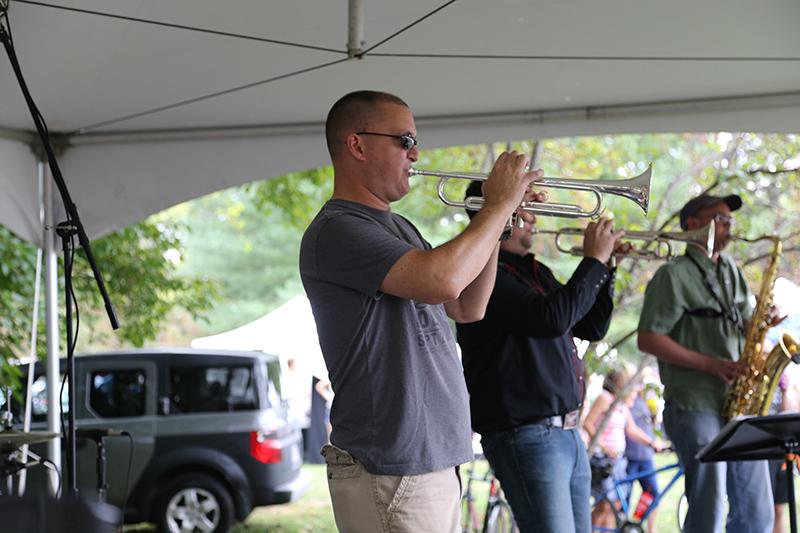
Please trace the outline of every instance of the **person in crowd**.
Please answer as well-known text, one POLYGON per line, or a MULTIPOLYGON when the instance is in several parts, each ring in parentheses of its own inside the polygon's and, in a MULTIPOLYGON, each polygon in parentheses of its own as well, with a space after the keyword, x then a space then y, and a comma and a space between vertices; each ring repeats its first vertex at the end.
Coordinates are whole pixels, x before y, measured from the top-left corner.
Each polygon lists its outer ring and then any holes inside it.
MULTIPOLYGON (((330 381, 326 379, 316 379, 313 385, 315 399, 322 404, 324 426, 326 430, 326 442, 330 443, 330 433, 332 429, 330 422, 330 408, 334 395, 330 381)), ((314 403, 312 399, 312 404, 314 403)))
POLYGON ((286 362, 287 366, 287 373, 281 380, 284 390, 283 397, 287 400, 289 408, 289 416, 293 424, 304 430, 308 428, 310 423, 311 399, 311 387, 308 379, 308 375, 301 372, 297 369, 296 360, 290 357, 286 362))
POLYGON ((311 420, 310 427, 307 434, 306 462, 313 464, 322 464, 326 462, 320 454, 320 450, 329 442, 329 420, 327 406, 332 394, 329 381, 316 376, 312 376, 310 385, 311 395, 311 420))
MULTIPOLYGON (((652 449, 661 449, 655 437, 649 436, 637 426, 632 417, 630 409, 637 391, 635 386, 612 408, 615 399, 630 379, 630 375, 626 371, 612 370, 605 374, 602 393, 595 398, 583 423, 583 427, 592 441, 602 424, 604 426, 597 440, 597 448, 591 451, 590 463, 592 467, 592 491, 596 499, 613 487, 617 481, 625 478, 628 462, 625 455, 626 439, 629 438, 652 449), (608 422, 603 423, 608 416, 608 422)), ((616 523, 615 510, 622 508, 617 491, 612 491, 595 505, 592 514, 592 525, 613 529, 616 523)))
MULTIPOLYGON (((630 477, 649 472, 651 473, 638 479, 642 492, 646 492, 654 499, 659 495, 659 488, 653 458, 656 452, 652 446, 640 442, 626 434, 626 441, 625 454, 627 458, 627 465, 626 476, 630 477)), ((632 420, 645 434, 649 439, 656 440, 655 429, 657 425, 656 414, 647 402, 645 395, 645 389, 643 385, 636 385, 632 403, 629 407, 632 420)), ((648 516, 648 533, 657 533, 657 515, 658 507, 654 507, 648 516)))
POLYGON ((297 361, 293 358, 289 358, 286 363, 287 371, 281 380, 283 398, 288 402, 290 422, 301 429, 303 438, 303 450, 304 460, 308 462, 321 462, 316 460, 315 454, 318 454, 318 449, 310 453, 310 446, 314 436, 312 414, 312 393, 311 376, 297 368, 297 361))
MULTIPOLYGON (((746 371, 747 362, 738 360, 744 349, 747 323, 753 312, 748 285, 743 271, 724 250, 731 240, 732 213, 741 207, 742 201, 738 195, 719 196, 701 195, 689 201, 680 211, 680 225, 683 231, 698 230, 715 221, 714 251, 709 257, 698 245, 688 244, 685 254, 661 266, 647 286, 638 329, 638 345, 641 350, 657 357, 665 397, 664 428, 672 441, 685 472, 685 487, 689 504, 684 529, 685 533, 718 533, 724 530, 730 533, 772 533, 774 510, 766 461, 702 462, 695 456, 729 422, 721 415, 729 384, 746 371), (726 525, 726 494, 729 506, 726 525)), ((768 321, 772 326, 780 322, 776 308, 771 306, 768 321)))
POLYGON ((409 169, 419 158, 414 118, 406 103, 392 94, 358 90, 339 99, 329 112, 326 124, 326 139, 334 170, 334 192, 302 236, 299 271, 315 317, 321 347, 335 395, 331 410, 331 443, 321 450, 327 462, 329 488, 337 527, 343 532, 412 531, 439 533, 459 531, 461 485, 458 466, 473 459, 467 393, 455 344, 448 320, 469 321, 482 318, 493 285, 499 240, 510 216, 518 208, 529 183, 541 177, 542 171, 527 172, 528 156, 514 152, 500 154, 484 186, 486 204, 461 234, 434 249, 407 219, 391 211, 391 205, 409 192, 409 169))
MULTIPOLYGON (((535 216, 521 228, 515 228, 509 240, 501 243, 495 283, 483 321, 456 324, 470 402, 472 427, 481 437, 482 448, 509 501, 520 532, 590 532, 590 469, 585 447, 577 427, 580 409, 585 393, 584 370, 572 336, 594 341, 604 336, 610 324, 615 273, 613 254, 630 251, 630 244, 620 242, 625 231, 613 232, 613 221, 603 218, 588 224, 583 241, 584 256, 569 280, 564 285, 531 252, 535 216)), ((467 196, 481 196, 479 184, 473 183, 468 187, 467 196)), ((538 199, 534 190, 526 192, 526 200, 538 199)))

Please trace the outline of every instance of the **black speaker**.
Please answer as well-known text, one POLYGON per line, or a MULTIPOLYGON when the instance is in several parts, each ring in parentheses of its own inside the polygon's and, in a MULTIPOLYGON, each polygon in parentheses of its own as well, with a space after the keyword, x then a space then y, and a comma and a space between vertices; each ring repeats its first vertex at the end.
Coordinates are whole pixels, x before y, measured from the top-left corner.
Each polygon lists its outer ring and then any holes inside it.
POLYGON ((90 501, 81 497, 65 497, 61 499, 55 499, 43 493, 33 493, 22 497, 8 496, 0 496, 0 533, 116 533, 121 523, 121 511, 110 505, 90 501))

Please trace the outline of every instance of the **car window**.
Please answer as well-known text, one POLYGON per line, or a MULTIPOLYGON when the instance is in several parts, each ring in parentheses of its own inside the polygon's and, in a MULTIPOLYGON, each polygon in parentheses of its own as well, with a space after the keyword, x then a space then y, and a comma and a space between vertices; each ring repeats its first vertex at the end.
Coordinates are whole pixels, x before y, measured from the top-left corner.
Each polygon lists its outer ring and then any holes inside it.
POLYGON ((281 404, 282 387, 281 378, 281 366, 278 360, 267 362, 267 379, 268 383, 267 388, 267 396, 270 407, 275 407, 281 404))
MULTIPOLYGON (((45 375, 37 375, 32 383, 31 406, 31 422, 46 422, 48 410, 47 384, 45 375)), ((19 391, 14 394, 11 401, 11 409, 13 417, 13 423, 18 424, 22 423, 24 419, 25 400, 27 388, 27 377, 21 380, 19 391)), ((62 374, 59 385, 63 391, 61 398, 62 408, 62 413, 69 413, 69 408, 68 395, 69 387, 62 374)), ((0 395, 0 409, 6 410, 4 395, 0 395)))
POLYGON ((91 373, 90 386, 90 407, 100 416, 106 418, 141 416, 145 415, 146 401, 146 373, 144 369, 128 369, 124 370, 100 371, 91 373))
POLYGON ((169 396, 172 408, 171 412, 183 413, 233 411, 238 410, 253 410, 257 408, 257 392, 252 367, 244 366, 219 366, 215 367, 174 367, 171 371, 169 396))

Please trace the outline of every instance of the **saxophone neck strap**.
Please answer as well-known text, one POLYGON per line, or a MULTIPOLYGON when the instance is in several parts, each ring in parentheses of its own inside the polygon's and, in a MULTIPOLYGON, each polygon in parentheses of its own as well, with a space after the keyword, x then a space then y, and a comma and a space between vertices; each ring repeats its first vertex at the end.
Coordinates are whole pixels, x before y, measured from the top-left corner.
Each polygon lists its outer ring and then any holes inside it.
POLYGON ((688 314, 711 317, 716 316, 723 316, 732 322, 743 335, 747 335, 741 315, 735 305, 727 306, 723 303, 717 288, 709 278, 706 272, 698 262, 688 251, 685 255, 695 264, 702 276, 705 285, 711 295, 720 307, 720 311, 708 308, 688 312, 688 314))

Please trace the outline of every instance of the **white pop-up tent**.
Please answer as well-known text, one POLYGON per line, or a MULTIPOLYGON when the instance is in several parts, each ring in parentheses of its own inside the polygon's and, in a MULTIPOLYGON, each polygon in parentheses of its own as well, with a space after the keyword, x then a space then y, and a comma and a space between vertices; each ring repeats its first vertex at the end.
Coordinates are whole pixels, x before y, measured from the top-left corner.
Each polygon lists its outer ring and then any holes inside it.
MULTIPOLYGON (((796 0, 773 0, 769 2, 614 0, 405 0, 316 0, 219 2, 211 0, 0 0, 0 25, 8 31, 29 91, 48 127, 64 179, 90 240, 94 239, 181 202, 236 185, 327 165, 328 161, 322 130, 331 103, 349 91, 366 88, 390 91, 406 99, 415 115, 421 148, 589 134, 718 131, 799 132, 800 123, 800 12, 796 0)), ((40 215, 43 196, 48 226, 64 220, 58 195, 39 186, 51 182, 30 114, 9 60, 0 57, 0 222, 20 237, 45 249, 50 361, 57 361, 55 237, 41 228, 40 215)), ((54 368, 50 390, 56 390, 54 368)))
POLYGON ((297 295, 275 310, 256 320, 235 329, 210 336, 197 338, 191 341, 191 346, 196 348, 249 350, 261 351, 279 356, 283 364, 292 357, 296 361, 298 372, 315 376, 323 380, 327 380, 327 371, 320 348, 314 319, 308 299, 303 295, 297 295))

